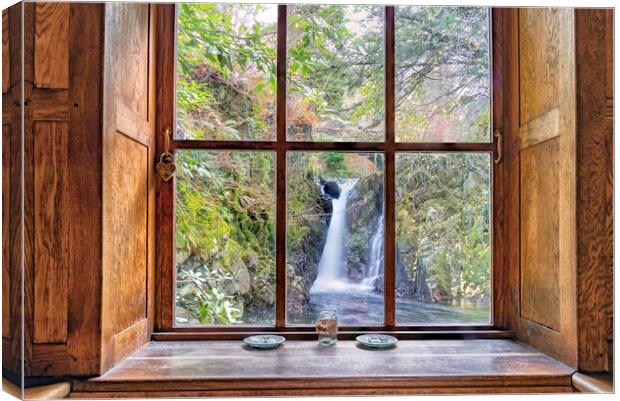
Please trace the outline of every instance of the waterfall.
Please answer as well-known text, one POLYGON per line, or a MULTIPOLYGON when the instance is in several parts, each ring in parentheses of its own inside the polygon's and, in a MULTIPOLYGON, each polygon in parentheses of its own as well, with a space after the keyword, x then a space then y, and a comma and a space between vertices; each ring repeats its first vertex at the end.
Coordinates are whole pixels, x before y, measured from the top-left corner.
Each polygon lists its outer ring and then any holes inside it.
POLYGON ((384 252, 384 210, 378 218, 377 229, 372 238, 370 244, 370 255, 369 262, 363 283, 367 288, 374 289, 375 281, 382 276, 383 272, 384 252))
POLYGON ((344 257, 344 238, 346 226, 346 207, 349 193, 357 181, 357 179, 339 181, 340 193, 338 198, 332 198, 332 204, 333 208, 325 244, 318 268, 318 275, 310 290, 310 293, 324 292, 347 288, 349 286, 348 277, 346 269, 346 261, 344 257))

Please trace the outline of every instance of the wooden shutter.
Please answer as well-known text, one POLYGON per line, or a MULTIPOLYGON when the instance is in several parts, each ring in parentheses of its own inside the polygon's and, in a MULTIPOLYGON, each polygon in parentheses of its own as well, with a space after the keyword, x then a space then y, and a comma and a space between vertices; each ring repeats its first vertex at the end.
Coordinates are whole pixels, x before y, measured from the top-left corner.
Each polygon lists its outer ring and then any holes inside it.
POLYGON ((153 302, 154 208, 153 141, 154 111, 154 54, 151 36, 153 22, 149 4, 19 3, 3 13, 3 53, 10 56, 3 59, 3 231, 4 235, 3 250, 3 366, 18 379, 23 365, 25 376, 83 376, 100 374, 148 340, 152 328, 153 302), (21 199, 21 153, 22 134, 24 147, 24 195, 21 199), (21 331, 22 270, 23 276, 25 330, 21 331), (23 201, 24 240, 21 244, 21 208, 23 201), (20 359, 23 335, 24 357, 20 359))
POLYGON ((105 8, 104 84, 103 154, 103 231, 102 370, 107 369, 148 341, 151 329, 153 301, 148 297, 152 296, 154 256, 154 162, 154 108, 153 51, 150 38, 153 22, 149 4, 107 3, 105 8))
POLYGON ((512 110, 512 120, 516 127, 509 135, 509 142, 514 148, 509 154, 507 166, 514 190, 507 209, 514 217, 508 221, 513 287, 513 326, 518 338, 572 366, 577 366, 576 291, 576 153, 575 96, 574 10, 570 9, 519 8, 516 39, 518 43, 509 58, 518 63, 518 86, 513 85, 512 102, 519 107, 512 110))

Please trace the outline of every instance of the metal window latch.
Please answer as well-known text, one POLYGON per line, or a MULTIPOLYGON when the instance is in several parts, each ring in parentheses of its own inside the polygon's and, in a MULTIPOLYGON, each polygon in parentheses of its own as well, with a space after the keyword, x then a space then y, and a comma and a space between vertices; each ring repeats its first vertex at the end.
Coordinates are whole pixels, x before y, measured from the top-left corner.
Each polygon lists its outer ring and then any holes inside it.
POLYGON ((494 164, 499 164, 503 157, 503 137, 499 129, 495 129, 494 132, 494 136, 496 139, 496 144, 497 156, 494 160, 494 164))
POLYGON ((166 182, 170 180, 173 176, 176 168, 174 161, 174 157, 170 151, 170 141, 171 129, 167 128, 164 133, 164 150, 160 157, 159 161, 156 166, 156 169, 161 179, 166 182))

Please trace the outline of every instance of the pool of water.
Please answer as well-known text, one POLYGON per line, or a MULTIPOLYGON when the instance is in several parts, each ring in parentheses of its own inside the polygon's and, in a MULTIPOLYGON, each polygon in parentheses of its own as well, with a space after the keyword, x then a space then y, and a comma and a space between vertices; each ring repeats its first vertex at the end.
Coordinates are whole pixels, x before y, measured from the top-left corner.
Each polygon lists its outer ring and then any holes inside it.
MULTIPOLYGON (((306 310, 295 313, 288 312, 287 323, 314 326, 321 311, 325 309, 332 309, 336 311, 339 326, 354 326, 383 325, 384 321, 384 310, 383 295, 370 291, 357 289, 349 290, 342 291, 319 292, 310 295, 310 302, 306 310)), ((421 302, 406 298, 396 298, 396 319, 398 325, 434 325, 467 324, 488 324, 490 320, 490 309, 488 305, 471 304, 457 305, 445 305, 421 302)), ((273 306, 266 308, 247 308, 244 315, 241 325, 274 325, 275 310, 273 306)), ((176 321, 178 325, 201 326, 199 322, 195 320, 176 321)))
MULTIPOLYGON (((313 325, 320 311, 327 308, 336 310, 339 326, 345 326, 382 325, 384 321, 383 304, 383 295, 367 291, 356 291, 354 292, 329 292, 315 293, 311 295, 310 303, 306 313, 288 313, 288 320, 289 324, 308 324, 313 325)), ((488 324, 490 320, 490 310, 488 305, 469 304, 465 305, 444 305, 429 303, 425 303, 405 298, 396 298, 396 315, 397 323, 402 325, 411 324, 488 324)))

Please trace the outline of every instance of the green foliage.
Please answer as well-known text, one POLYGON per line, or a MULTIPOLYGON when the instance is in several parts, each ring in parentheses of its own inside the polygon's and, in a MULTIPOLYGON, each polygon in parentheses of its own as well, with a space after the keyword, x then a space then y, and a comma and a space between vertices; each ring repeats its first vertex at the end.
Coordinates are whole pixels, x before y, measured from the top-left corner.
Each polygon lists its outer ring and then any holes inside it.
POLYGON ((264 139, 273 137, 274 105, 273 99, 276 87, 275 44, 275 14, 262 5, 249 5, 215 4, 179 4, 177 43, 177 114, 178 130, 183 136, 192 138, 229 139, 264 139), (260 17, 267 18, 270 22, 261 22, 260 17))
POLYGON ((268 293, 275 283, 275 232, 274 165, 273 154, 265 152, 222 152, 178 151, 176 155, 178 168, 177 173, 176 232, 177 260, 184 267, 177 270, 179 275, 184 274, 188 267, 182 264, 189 260, 198 263, 205 274, 212 270, 220 271, 229 280, 225 285, 221 279, 218 285, 204 287, 205 292, 200 299, 208 297, 214 304, 190 309, 201 321, 215 313, 222 319, 232 319, 227 322, 232 324, 240 315, 230 308, 242 311, 247 300, 259 297, 273 306, 273 300, 268 293))
POLYGON ((490 185, 489 156, 485 154, 409 154, 399 155, 397 162, 397 245, 401 262, 410 269, 411 275, 415 276, 419 258, 427 269, 427 279, 432 288, 436 288, 444 301, 448 302, 471 298, 475 300, 488 302, 490 294, 490 224, 489 191, 490 185))
POLYGON ((490 117, 489 40, 489 9, 481 7, 412 7, 396 7, 396 83, 397 97, 396 130, 398 139, 402 141, 465 141, 469 142, 488 141, 490 117))
POLYGON ((326 170, 325 175, 336 177, 348 177, 350 173, 349 173, 348 169, 345 164, 345 157, 344 153, 338 152, 327 152, 323 154, 326 170))

